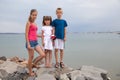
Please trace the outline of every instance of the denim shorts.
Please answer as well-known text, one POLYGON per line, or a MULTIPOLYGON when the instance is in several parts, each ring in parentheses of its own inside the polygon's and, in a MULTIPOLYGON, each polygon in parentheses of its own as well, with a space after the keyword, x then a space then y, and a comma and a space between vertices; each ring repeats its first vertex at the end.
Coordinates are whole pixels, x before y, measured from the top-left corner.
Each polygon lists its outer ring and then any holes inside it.
MULTIPOLYGON (((34 41, 28 41, 30 42, 30 46, 33 48, 34 48, 38 45, 38 41, 36 40, 34 41)), ((26 44, 26 48, 28 48, 27 43, 26 44)))

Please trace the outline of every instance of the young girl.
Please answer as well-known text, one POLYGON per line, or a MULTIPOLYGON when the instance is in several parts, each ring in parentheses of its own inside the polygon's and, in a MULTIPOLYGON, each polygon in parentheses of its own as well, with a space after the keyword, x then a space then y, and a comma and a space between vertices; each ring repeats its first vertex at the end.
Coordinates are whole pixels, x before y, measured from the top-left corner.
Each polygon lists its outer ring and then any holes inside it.
POLYGON ((51 24, 52 20, 51 16, 45 16, 43 17, 43 21, 42 34, 42 45, 44 46, 45 54, 46 55, 45 58, 45 65, 48 69, 49 68, 53 65, 51 65, 52 56, 52 52, 53 46, 51 37, 52 35, 52 28, 51 24))
POLYGON ((29 74, 30 76, 34 76, 35 74, 34 72, 33 74, 32 68, 34 67, 38 67, 36 66, 37 64, 37 63, 45 57, 45 55, 41 48, 38 44, 37 35, 37 29, 38 29, 36 24, 35 21, 37 17, 37 10, 36 9, 32 9, 30 13, 30 15, 28 21, 26 25, 25 38, 26 36, 26 47, 28 51, 29 56, 28 63, 29 74), (38 52, 40 56, 39 56, 35 59, 34 63, 32 63, 34 56, 34 51, 38 52))

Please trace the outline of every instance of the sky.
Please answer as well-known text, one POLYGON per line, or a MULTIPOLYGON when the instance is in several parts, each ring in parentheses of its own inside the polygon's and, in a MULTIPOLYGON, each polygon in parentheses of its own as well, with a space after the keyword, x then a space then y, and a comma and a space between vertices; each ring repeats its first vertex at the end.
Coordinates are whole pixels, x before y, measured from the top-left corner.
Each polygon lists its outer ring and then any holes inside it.
POLYGON ((120 31, 120 0, 0 0, 0 33, 7 33, 5 32, 12 33, 24 33, 25 31, 25 26, 28 19, 29 15, 31 9, 37 9, 38 13, 37 19, 36 22, 39 28, 38 32, 42 31, 41 30, 42 24, 42 17, 45 16, 52 16, 53 20, 54 19, 56 18, 56 14, 55 12, 56 8, 61 7, 63 10, 63 16, 62 18, 66 20, 68 24, 67 31, 70 32, 97 32, 120 31))

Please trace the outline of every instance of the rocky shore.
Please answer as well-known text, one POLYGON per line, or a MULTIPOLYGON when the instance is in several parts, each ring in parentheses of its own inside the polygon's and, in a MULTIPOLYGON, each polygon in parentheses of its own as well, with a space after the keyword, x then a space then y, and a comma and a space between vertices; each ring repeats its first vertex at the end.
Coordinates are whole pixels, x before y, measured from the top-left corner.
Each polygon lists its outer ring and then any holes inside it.
MULTIPOLYGON (((107 77, 108 73, 107 71, 93 66, 83 66, 78 69, 74 69, 70 67, 67 66, 63 69, 57 68, 59 69, 53 68, 55 67, 49 68, 45 68, 43 64, 42 63, 42 62, 39 63, 41 67, 42 68, 36 69, 32 69, 36 72, 36 76, 28 76, 27 64, 26 63, 25 59, 19 59, 18 57, 14 57, 10 59, 7 59, 7 58, 3 56, 4 57, 0 57, 0 80, 111 80, 109 79, 111 78, 107 77)), ((54 64, 53 65, 54 67, 54 64)))

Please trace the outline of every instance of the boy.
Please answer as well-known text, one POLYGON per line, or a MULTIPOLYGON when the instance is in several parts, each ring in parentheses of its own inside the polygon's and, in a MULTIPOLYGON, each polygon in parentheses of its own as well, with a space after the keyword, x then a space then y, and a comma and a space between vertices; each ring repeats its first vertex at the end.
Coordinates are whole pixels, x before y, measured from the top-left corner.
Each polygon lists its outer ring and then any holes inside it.
POLYGON ((64 42, 66 41, 66 32, 67 22, 66 21, 62 19, 62 16, 63 12, 61 8, 57 8, 56 12, 57 18, 58 19, 53 20, 52 24, 55 36, 56 36, 55 45, 55 58, 56 62, 55 67, 58 68, 60 66, 62 68, 66 67, 65 66, 63 62, 64 46, 64 42), (60 63, 59 65, 58 58, 58 51, 60 51, 60 63))

